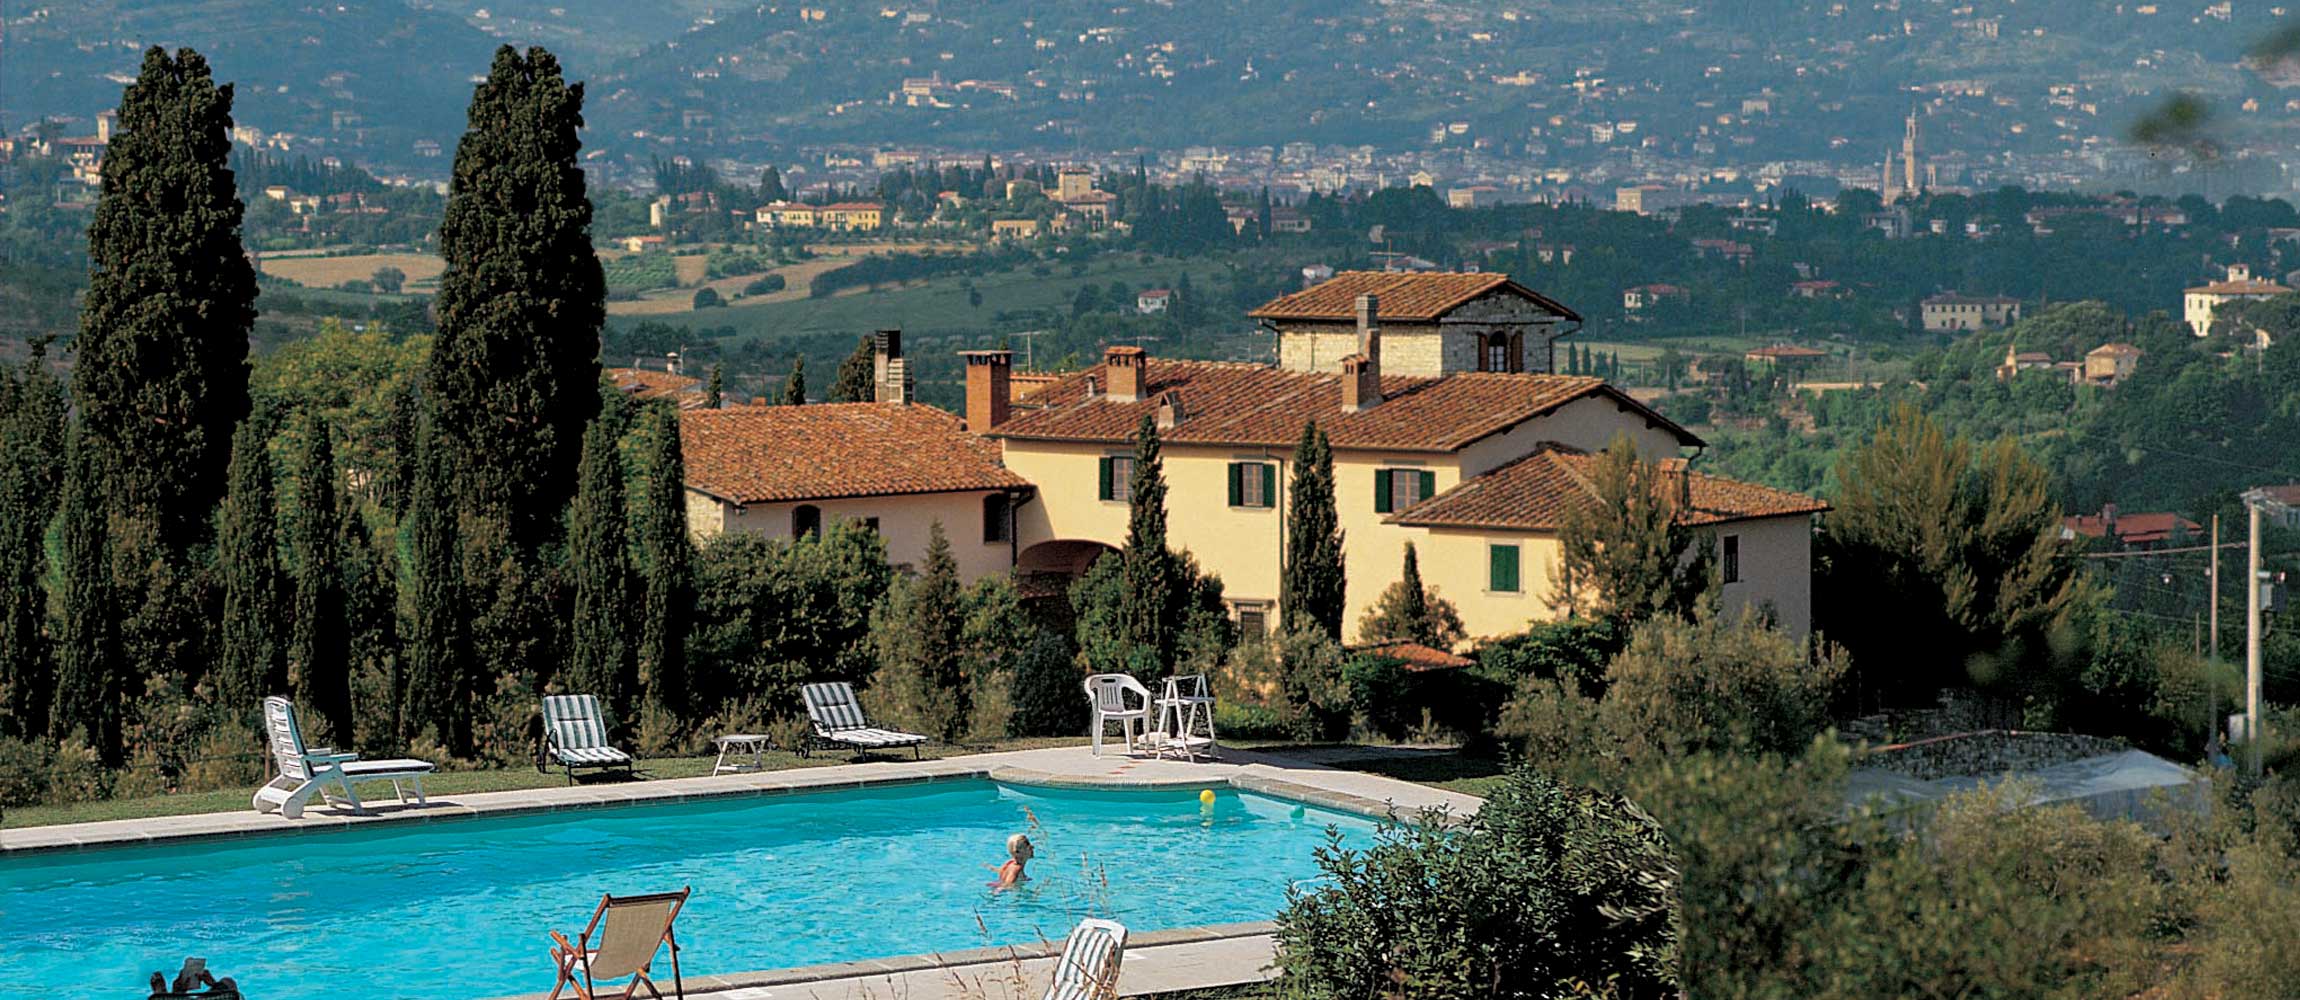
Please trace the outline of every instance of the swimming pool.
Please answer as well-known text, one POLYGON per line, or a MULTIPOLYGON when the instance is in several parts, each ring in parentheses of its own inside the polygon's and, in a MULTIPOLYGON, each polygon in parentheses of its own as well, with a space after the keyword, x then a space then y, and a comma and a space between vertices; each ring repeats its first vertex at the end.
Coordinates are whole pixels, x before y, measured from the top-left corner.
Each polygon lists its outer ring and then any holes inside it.
POLYGON ((601 895, 695 888, 679 926, 682 970, 689 975, 730 973, 1063 938, 1079 916, 1109 915, 1139 930, 1269 919, 1282 907, 1288 884, 1317 874, 1312 854, 1330 824, 1354 844, 1369 841, 1372 822, 1362 817, 1221 787, 1208 809, 1196 789, 1094 790, 1044 788, 971 780, 425 823, 367 825, 347 831, 0 858, 0 993, 137 998, 148 975, 196 954, 259 1000, 379 993, 484 998, 550 988, 547 930, 580 931, 601 895), (985 886, 1011 832, 1029 831, 1039 850, 1022 890, 994 893, 985 886))

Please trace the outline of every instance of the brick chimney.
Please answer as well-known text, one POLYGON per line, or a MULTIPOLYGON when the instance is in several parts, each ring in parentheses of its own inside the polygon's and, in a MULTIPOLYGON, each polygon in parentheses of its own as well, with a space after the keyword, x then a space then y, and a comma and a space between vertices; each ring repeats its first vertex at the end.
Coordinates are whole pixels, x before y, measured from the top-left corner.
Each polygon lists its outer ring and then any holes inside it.
POLYGON ((1005 350, 960 351, 965 367, 965 420, 967 429, 974 433, 985 433, 1007 421, 1011 406, 1011 351, 1005 350))
POLYGON ((1142 400, 1145 389, 1146 352, 1138 346, 1114 346, 1106 348, 1104 365, 1108 378, 1108 397, 1113 403, 1133 403, 1142 400))
POLYGON ((1378 320, 1378 298, 1370 293, 1357 296, 1356 305, 1359 351, 1342 360, 1343 412, 1355 413, 1371 409, 1382 401, 1381 380, 1381 338, 1378 320))
POLYGON ((901 329, 881 329, 874 334, 874 401, 881 403, 906 404, 911 401, 914 385, 907 369, 907 362, 901 352, 901 329))

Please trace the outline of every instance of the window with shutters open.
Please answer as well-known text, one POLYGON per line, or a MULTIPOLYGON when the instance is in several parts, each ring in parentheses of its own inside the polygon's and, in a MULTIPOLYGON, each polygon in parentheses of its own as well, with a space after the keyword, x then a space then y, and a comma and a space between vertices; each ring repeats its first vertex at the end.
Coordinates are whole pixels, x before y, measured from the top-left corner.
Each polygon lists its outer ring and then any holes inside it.
POLYGON ((1489 548, 1489 590, 1498 593, 1517 593, 1522 590, 1520 576, 1520 546, 1513 544, 1491 544, 1489 548))
POLYGON ((1429 470, 1401 468, 1375 470, 1375 505, 1377 513, 1390 513, 1404 510, 1434 494, 1434 472, 1429 470))
POLYGON ((1269 508, 1274 506, 1276 475, 1276 465, 1269 463, 1235 462, 1228 465, 1228 504, 1233 507, 1254 508, 1269 508))
POLYGON ((1130 455, 1103 456, 1099 462, 1099 498, 1104 501, 1129 502, 1131 495, 1131 478, 1134 460, 1130 455))

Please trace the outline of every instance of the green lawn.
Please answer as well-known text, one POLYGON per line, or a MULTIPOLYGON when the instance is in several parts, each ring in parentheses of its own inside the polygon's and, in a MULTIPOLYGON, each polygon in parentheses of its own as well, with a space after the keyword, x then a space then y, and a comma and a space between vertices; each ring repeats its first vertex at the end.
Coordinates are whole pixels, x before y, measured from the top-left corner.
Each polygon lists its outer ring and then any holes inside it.
POLYGON ((1145 266, 1136 255, 1096 257, 1084 275, 1073 276, 1068 264, 1052 264, 1049 276, 1034 275, 1028 267, 972 278, 984 298, 981 307, 970 306, 958 275, 903 286, 827 297, 754 304, 735 303, 724 308, 652 317, 671 323, 709 328, 733 325, 739 337, 774 336, 801 337, 834 333, 854 335, 882 328, 899 327, 910 333, 984 329, 1021 330, 1035 324, 998 320, 999 312, 1051 308, 1066 316, 1081 285, 1123 283, 1135 291, 1167 286, 1188 270, 1193 288, 1215 288, 1218 275, 1202 262, 1188 267, 1174 258, 1156 258, 1145 266))
MULTIPOLYGON (((10 808, 0 815, 0 828, 11 829, 35 826, 249 810, 252 788, 226 789, 64 805, 10 808)), ((568 781, 562 772, 540 773, 531 767, 443 772, 424 779, 428 797, 447 797, 460 794, 564 786, 568 781)), ((983 743, 935 744, 923 748, 923 756, 930 759, 986 752, 1084 744, 1084 738, 1014 739, 983 743)), ((643 759, 639 769, 644 778, 679 778, 711 774, 714 756, 682 756, 643 759)), ((770 751, 764 760, 769 770, 847 764, 853 757, 843 753, 819 754, 805 759, 789 751, 770 751)), ((388 802, 389 789, 381 784, 362 787, 362 796, 380 795, 388 802)), ((583 783, 621 781, 620 775, 579 777, 583 783)), ((910 760, 909 754, 889 754, 872 759, 910 760)))

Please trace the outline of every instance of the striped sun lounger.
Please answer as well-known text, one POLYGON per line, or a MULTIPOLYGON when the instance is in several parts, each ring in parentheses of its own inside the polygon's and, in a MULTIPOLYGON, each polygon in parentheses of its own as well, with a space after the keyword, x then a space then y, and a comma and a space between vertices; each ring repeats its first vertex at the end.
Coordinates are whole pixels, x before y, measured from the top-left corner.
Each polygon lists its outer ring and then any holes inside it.
POLYGON ((1082 921, 1069 937, 1053 971, 1052 981, 1042 1000, 1110 1000, 1117 996, 1118 980, 1127 933, 1126 927, 1112 921, 1090 918, 1082 921))
POLYGON ((551 765, 563 766, 572 785, 574 769, 623 767, 630 774, 636 763, 631 755, 609 744, 605 724, 596 698, 590 694, 544 696, 541 707, 545 731, 545 754, 538 761, 538 770, 546 770, 551 765))
POLYGON ((800 745, 799 752, 804 757, 817 747, 851 749, 860 757, 871 750, 910 747, 919 755, 918 747, 927 741, 927 736, 881 729, 871 726, 850 684, 843 681, 805 684, 801 693, 812 725, 810 732, 800 745))

